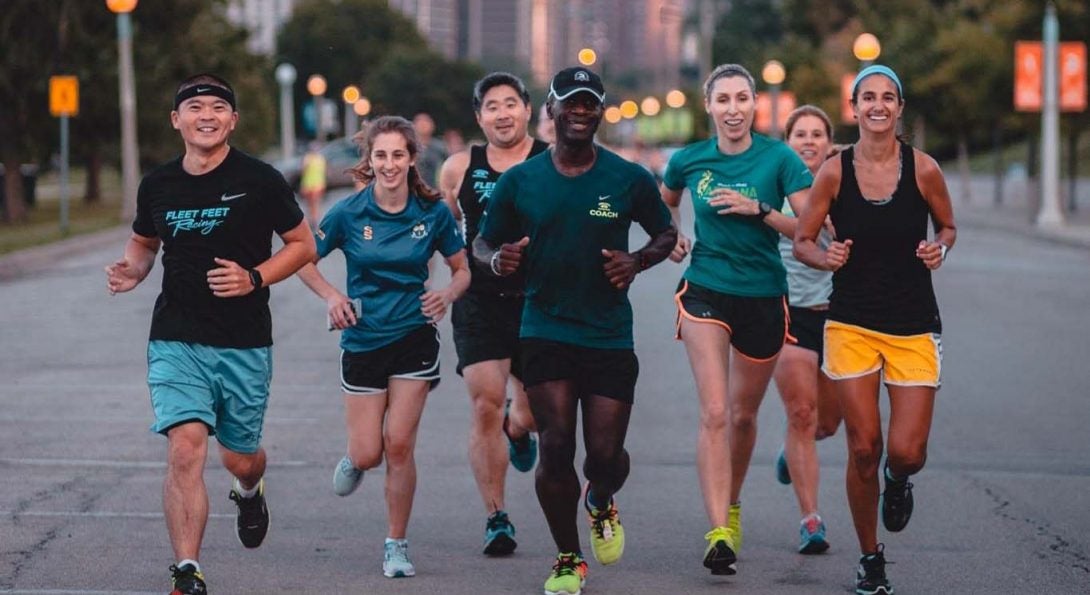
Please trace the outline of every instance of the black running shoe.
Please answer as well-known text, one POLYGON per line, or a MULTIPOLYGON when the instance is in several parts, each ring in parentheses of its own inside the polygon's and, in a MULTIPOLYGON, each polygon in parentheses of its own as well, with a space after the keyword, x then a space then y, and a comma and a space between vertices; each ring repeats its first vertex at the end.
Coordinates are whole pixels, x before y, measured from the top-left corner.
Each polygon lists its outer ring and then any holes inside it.
POLYGON ((237 514, 236 531, 238 539, 245 548, 255 548, 261 545, 268 531, 270 517, 264 495, 264 481, 262 477, 257 487, 257 493, 249 498, 243 498, 235 489, 231 490, 229 497, 238 507, 237 514))
POLYGON ((199 571, 191 564, 185 564, 179 568, 175 565, 171 565, 170 569, 172 573, 172 590, 171 595, 207 595, 207 590, 204 580, 203 574, 199 571))
POLYGON ((705 535, 707 543, 703 565, 710 570, 712 575, 736 575, 736 554, 730 545, 733 538, 731 528, 723 526, 714 528, 705 535))
POLYGON ((517 546, 515 539, 515 529, 504 511, 497 511, 488 517, 486 525, 483 554, 491 556, 504 556, 513 553, 517 546))
POLYGON ((862 556, 857 571, 855 595, 893 595, 894 591, 886 577, 885 571, 884 544, 878 544, 876 553, 862 556))
POLYGON ((891 532, 899 532, 906 527, 912 515, 914 503, 912 492, 913 484, 909 482, 907 477, 899 480, 890 479, 887 462, 883 472, 886 482, 886 487, 882 494, 882 518, 885 528, 891 532))

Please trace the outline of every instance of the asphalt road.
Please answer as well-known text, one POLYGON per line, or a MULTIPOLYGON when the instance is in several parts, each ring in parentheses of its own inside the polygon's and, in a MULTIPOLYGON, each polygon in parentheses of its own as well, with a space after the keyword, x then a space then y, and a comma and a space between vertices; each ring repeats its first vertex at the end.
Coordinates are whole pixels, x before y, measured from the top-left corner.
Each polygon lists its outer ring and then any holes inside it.
MULTIPOLYGON (((1086 364, 1090 319, 1090 252, 967 227, 936 280, 945 325, 943 374, 927 468, 915 478, 916 514, 905 533, 880 535, 887 546, 888 573, 898 593, 1090 593, 1090 365, 1086 364)), ((120 243, 59 260, 31 274, 0 284, 0 594, 162 593, 168 590, 171 555, 159 502, 166 440, 147 431, 151 418, 146 385, 146 335, 159 280, 157 272, 132 294, 108 297, 101 268, 121 253, 120 243)), ((213 455, 206 472, 212 511, 201 560, 212 593, 539 593, 554 551, 533 492, 532 475, 509 472, 508 509, 518 529, 519 550, 510 559, 485 559, 480 553, 484 515, 466 458, 469 405, 459 378, 447 320, 443 324, 443 382, 428 398, 417 450, 419 484, 409 536, 418 577, 386 580, 380 570, 385 525, 381 470, 369 472, 360 491, 345 500, 331 493, 331 471, 345 448, 337 368, 337 336, 325 330, 324 304, 294 278, 273 289, 275 373, 264 443, 269 453, 268 494, 273 521, 264 546, 246 551, 235 541, 228 476, 213 455)), ((757 450, 743 496, 745 540, 736 577, 711 577, 700 565, 706 524, 694 467, 697 406, 691 373, 681 344, 674 341, 672 292, 682 269, 669 262, 641 275, 632 290, 641 373, 628 443, 633 471, 618 500, 628 539, 624 560, 608 569, 591 563, 586 593, 842 593, 851 590, 858 553, 844 496, 844 432, 819 444, 823 477, 820 500, 833 548, 821 557, 795 555, 798 515, 792 491, 775 483, 772 462, 783 434, 784 416, 773 387, 762 410, 757 450)), ((335 255, 321 265, 331 278, 342 279, 343 262, 335 255)))

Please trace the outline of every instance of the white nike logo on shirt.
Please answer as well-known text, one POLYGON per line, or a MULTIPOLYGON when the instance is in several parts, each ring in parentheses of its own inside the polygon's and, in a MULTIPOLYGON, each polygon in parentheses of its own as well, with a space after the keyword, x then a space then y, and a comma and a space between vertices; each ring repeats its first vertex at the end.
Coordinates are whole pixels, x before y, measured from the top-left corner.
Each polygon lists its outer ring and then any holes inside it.
POLYGON ((221 201, 225 202, 236 199, 242 197, 246 195, 246 193, 242 193, 233 195, 227 195, 225 192, 221 197, 221 201))

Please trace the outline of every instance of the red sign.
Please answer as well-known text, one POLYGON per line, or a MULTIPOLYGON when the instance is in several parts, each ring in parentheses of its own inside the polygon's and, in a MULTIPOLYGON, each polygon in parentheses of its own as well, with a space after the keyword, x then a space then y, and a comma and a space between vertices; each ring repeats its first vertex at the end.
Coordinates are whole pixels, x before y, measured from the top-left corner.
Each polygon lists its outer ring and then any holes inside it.
MULTIPOLYGON (((1018 111, 1036 112, 1042 110, 1043 100, 1043 47, 1041 42, 1017 41, 1015 45, 1014 107, 1018 111)), ((1071 112, 1079 112, 1087 110, 1087 53, 1086 44, 1082 42, 1064 42, 1059 44, 1058 68, 1060 81, 1059 96, 1059 106, 1062 111, 1071 112)))
POLYGON ((1015 41, 1015 47, 1014 106, 1016 111, 1040 111, 1043 103, 1042 97, 1043 81, 1043 51, 1041 42, 1015 41))
MULTIPOLYGON (((757 97, 754 127, 757 131, 766 133, 770 131, 772 119, 771 108, 771 93, 760 93, 757 97)), ((782 137, 786 126, 786 122, 789 115, 796 107, 796 99, 794 93, 787 91, 782 91, 778 93, 777 110, 777 129, 782 137)))

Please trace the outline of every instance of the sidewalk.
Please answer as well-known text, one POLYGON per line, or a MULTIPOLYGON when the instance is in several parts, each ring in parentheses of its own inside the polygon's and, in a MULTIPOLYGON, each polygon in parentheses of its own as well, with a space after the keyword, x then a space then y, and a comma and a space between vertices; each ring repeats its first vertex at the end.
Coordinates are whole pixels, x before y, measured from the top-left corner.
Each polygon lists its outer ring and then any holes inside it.
MULTIPOLYGON (((122 254, 126 239, 131 235, 131 225, 123 224, 93 233, 79 235, 52 243, 25 249, 0 256, 0 282, 8 281, 25 276, 46 268, 59 260, 107 245, 116 245, 118 257, 122 254)), ((104 262, 103 266, 110 264, 104 262)))
MULTIPOLYGON (((989 228, 1081 248, 1090 248, 1090 179, 1079 179, 1077 187, 1077 209, 1072 213, 1064 200, 1064 225, 1050 227, 1040 227, 1036 225, 1038 187, 1029 186, 1025 178, 1005 178, 1002 188, 1001 202, 996 204, 995 180, 989 176, 973 176, 967 197, 962 191, 961 178, 953 171, 946 171, 946 177, 952 199, 956 221, 961 228, 989 228)), ((1061 191, 1066 193, 1068 184, 1067 180, 1061 180, 1061 191)))

